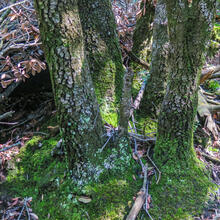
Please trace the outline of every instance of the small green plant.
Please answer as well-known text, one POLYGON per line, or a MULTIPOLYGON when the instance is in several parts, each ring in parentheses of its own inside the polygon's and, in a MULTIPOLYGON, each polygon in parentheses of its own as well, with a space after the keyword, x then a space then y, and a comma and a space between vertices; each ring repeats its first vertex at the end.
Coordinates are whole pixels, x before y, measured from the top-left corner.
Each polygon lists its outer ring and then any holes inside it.
POLYGON ((219 82, 215 80, 210 80, 208 83, 208 89, 213 92, 217 91, 220 87, 219 82))

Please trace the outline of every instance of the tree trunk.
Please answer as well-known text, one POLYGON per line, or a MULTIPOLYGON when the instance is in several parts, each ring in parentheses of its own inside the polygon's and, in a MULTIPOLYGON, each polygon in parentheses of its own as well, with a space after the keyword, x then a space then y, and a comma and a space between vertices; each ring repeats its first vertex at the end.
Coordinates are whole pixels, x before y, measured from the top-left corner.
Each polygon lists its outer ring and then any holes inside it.
POLYGON ((91 73, 96 93, 100 107, 102 117, 108 122, 113 124, 115 127, 117 124, 117 112, 122 92, 123 83, 124 69, 122 65, 122 58, 117 35, 116 30, 116 26, 114 16, 112 11, 111 4, 110 0, 89 0, 91 1, 83 0, 79 0, 78 3, 80 16, 85 42, 87 55, 91 73))
MULTIPOLYGON (((70 171, 73 179, 78 186, 82 186, 90 182, 98 181, 102 178, 106 179, 108 176, 116 174, 120 175, 126 171, 131 164, 131 155, 127 137, 117 138, 117 132, 112 129, 109 133, 103 134, 103 130, 102 121, 97 100, 95 94, 86 54, 87 48, 85 45, 84 37, 79 14, 79 0, 64 0, 60 1, 56 0, 35 0, 35 6, 40 22, 40 30, 45 52, 47 62, 49 67, 55 99, 59 124, 70 171), (117 147, 112 144, 110 148, 109 145, 113 140, 117 140, 117 147)), ((94 24, 93 20, 90 25, 94 24)), ((99 41, 103 42, 100 38, 99 41)))
POLYGON ((140 107, 140 111, 149 114, 155 113, 159 113, 160 106, 163 100, 165 92, 167 77, 166 63, 168 52, 168 44, 167 23, 166 6, 163 0, 159 0, 156 5, 153 29, 153 40, 152 51, 151 56, 150 77, 147 81, 147 83, 142 102, 140 107))
MULTIPOLYGON (((145 7, 142 11, 143 15, 142 16, 137 22, 133 37, 133 42, 132 53, 133 53, 139 58, 145 61, 145 62, 149 62, 149 57, 151 50, 152 30, 152 24, 154 16, 155 8, 152 2, 153 1, 145 1, 145 2, 144 4, 143 2, 141 7, 145 7)), ((133 63, 132 65, 136 70, 140 70, 141 69, 137 67, 137 64, 133 63)))
POLYGON ((94 91, 87 60, 84 51, 84 44, 82 31, 77 4, 75 0, 60 1, 56 0, 35 0, 35 7, 39 18, 41 35, 47 61, 50 71, 52 81, 59 124, 65 147, 70 169, 75 169, 74 175, 80 179, 84 177, 88 177, 92 173, 89 173, 88 167, 85 167, 85 163, 90 160, 92 155, 102 146, 102 134, 103 128, 100 114, 94 91))
POLYGON ((154 157, 162 172, 162 179, 159 185, 154 187, 155 215, 163 218, 161 219, 187 219, 189 214, 197 214, 201 209, 207 194, 210 184, 207 177, 204 175, 204 171, 196 158, 193 146, 193 132, 194 120, 197 108, 197 88, 202 65, 202 59, 212 26, 214 16, 215 0, 193 0, 192 2, 183 0, 179 1, 171 0, 165 0, 167 5, 168 25, 168 33, 170 42, 169 65, 169 76, 166 94, 161 109, 158 126, 157 138, 154 157))

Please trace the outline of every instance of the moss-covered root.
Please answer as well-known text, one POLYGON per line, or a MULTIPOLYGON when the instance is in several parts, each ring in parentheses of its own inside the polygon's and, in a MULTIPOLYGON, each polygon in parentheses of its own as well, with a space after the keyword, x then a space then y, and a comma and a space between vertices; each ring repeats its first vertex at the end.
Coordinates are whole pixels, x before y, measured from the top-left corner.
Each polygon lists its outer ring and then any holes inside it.
POLYGON ((156 145, 155 153, 156 161, 159 166, 162 173, 162 177, 158 185, 153 183, 151 191, 153 203, 153 207, 150 212, 155 219, 172 220, 174 219, 179 220, 192 219, 192 217, 201 213, 208 198, 208 193, 214 188, 214 184, 211 183, 205 170, 203 164, 197 160, 196 156, 192 149, 191 153, 187 156, 183 155, 185 158, 184 160, 180 160, 180 158, 175 157, 175 153, 171 152, 174 148, 173 143, 170 143, 165 146, 167 157, 166 163, 161 162, 158 149, 156 145))

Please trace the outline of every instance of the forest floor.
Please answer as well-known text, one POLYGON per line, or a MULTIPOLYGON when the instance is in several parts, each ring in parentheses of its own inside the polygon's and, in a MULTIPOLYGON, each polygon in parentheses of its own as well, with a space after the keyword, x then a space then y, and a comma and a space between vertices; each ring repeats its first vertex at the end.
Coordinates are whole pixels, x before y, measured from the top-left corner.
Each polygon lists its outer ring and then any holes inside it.
MULTIPOLYGON (((54 105, 52 91, 42 91, 41 93, 33 94, 24 94, 18 98, 17 96, 8 98, 7 101, 2 104, 2 112, 7 112, 7 115, 3 117, 0 113, 0 133, 0 185, 6 181, 7 181, 7 175, 11 170, 15 169, 14 159, 22 149, 26 142, 27 142, 37 135, 44 137, 54 137, 59 133, 56 123, 52 125, 48 124, 45 131, 41 126, 50 119, 55 117, 56 111, 54 105)), ((198 142, 195 145, 195 149, 199 160, 203 161, 206 167, 210 172, 212 181, 218 186, 220 186, 220 158, 219 137, 219 126, 220 122, 218 114, 213 114, 212 117, 218 131, 217 137, 214 137, 212 133, 205 127, 205 123, 201 123, 203 129, 207 135, 208 139, 206 146, 204 146, 198 142)), ((10 219, 26 219, 29 215, 31 219, 38 219, 39 213, 35 213, 35 209, 31 209, 32 194, 25 198, 17 197, 14 197, 10 195, 0 187, 0 218, 5 220, 10 219)), ((215 220, 220 219, 220 188, 214 193, 209 195, 209 201, 205 204, 205 208, 203 212, 200 216, 195 216, 194 220, 215 220)), ((145 154, 144 144, 140 140, 139 145, 139 152, 140 156, 145 154)), ((220 58, 218 56, 217 60, 211 62, 217 65, 220 58)), ((219 96, 216 96, 215 100, 219 101, 219 96)), ((52 215, 47 218, 53 219, 52 215)), ((133 156, 135 160, 137 159, 133 156)))

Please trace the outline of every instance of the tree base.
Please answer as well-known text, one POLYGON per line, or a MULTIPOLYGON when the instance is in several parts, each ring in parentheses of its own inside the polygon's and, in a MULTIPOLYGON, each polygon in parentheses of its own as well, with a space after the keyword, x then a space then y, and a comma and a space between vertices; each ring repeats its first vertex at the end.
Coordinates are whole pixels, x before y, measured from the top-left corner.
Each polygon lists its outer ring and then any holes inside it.
MULTIPOLYGON (((209 178, 209 174, 202 163, 196 158, 195 154, 191 153, 192 156, 184 160, 177 159, 176 157, 170 158, 164 165, 160 165, 160 170, 162 173, 161 179, 158 185, 156 184, 152 184, 151 192, 153 208, 149 210, 154 219, 161 219, 165 220, 176 219, 191 219, 191 217, 197 215, 203 211, 205 203, 209 199, 208 194, 216 187, 209 178)), ((159 160, 156 164, 160 164, 159 160)))

